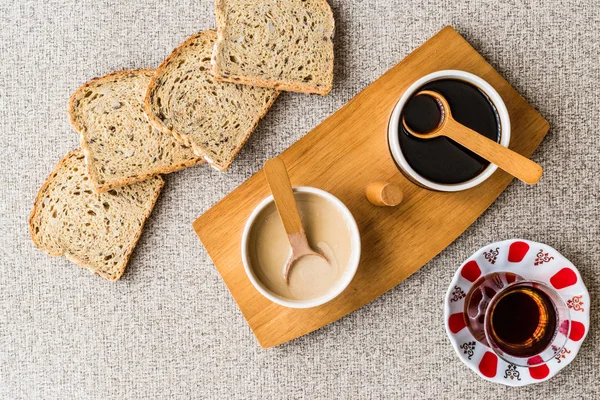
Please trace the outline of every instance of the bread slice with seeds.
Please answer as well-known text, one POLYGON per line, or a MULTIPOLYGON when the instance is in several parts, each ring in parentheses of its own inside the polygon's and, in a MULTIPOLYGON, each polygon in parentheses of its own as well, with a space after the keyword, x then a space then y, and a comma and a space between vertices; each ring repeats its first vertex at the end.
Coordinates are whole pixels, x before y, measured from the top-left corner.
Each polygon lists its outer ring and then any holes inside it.
POLYGON ((333 39, 335 24, 332 11, 326 0, 286 0, 278 1, 216 0, 216 14, 218 37, 212 56, 212 72, 218 80, 274 88, 281 90, 325 95, 330 92, 333 82, 333 62, 334 58, 333 39))
POLYGON ((191 148, 184 147, 172 137, 152 128, 143 109, 143 102, 146 90, 156 71, 148 69, 119 71, 91 80, 78 89, 71 97, 68 108, 71 124, 80 134, 80 145, 86 156, 89 175, 97 190, 101 192, 144 180, 153 175, 169 173, 202 163, 203 159, 194 154, 191 148))
POLYGON ((214 167, 220 170, 226 170, 249 137, 251 133, 271 106, 279 93, 273 89, 216 82, 210 72, 210 59, 217 34, 214 30, 208 30, 193 35, 178 47, 171 54, 159 67, 147 90, 145 101, 145 110, 152 124, 164 133, 169 133, 186 145, 191 146, 196 154, 203 157, 214 167))
POLYGON ((30 233, 35 246, 53 256, 64 256, 69 260, 95 273, 108 280, 117 280, 122 276, 131 254, 140 236, 143 226, 153 207, 163 185, 163 179, 159 176, 152 177, 142 182, 110 190, 104 193, 96 193, 86 171, 85 156, 81 150, 75 150, 66 155, 59 163, 41 188, 34 202, 34 207, 29 220, 30 233))

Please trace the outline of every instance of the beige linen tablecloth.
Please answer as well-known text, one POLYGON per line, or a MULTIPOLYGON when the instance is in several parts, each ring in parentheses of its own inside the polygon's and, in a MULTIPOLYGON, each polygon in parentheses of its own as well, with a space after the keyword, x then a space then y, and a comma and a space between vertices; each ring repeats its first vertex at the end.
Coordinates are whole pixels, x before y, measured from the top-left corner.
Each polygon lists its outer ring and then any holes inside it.
POLYGON ((213 0, 152 0, 115 3, 105 0, 0 0, 0 140, 0 399, 179 399, 194 398, 489 399, 600 399, 600 334, 597 329, 600 292, 599 190, 600 174, 600 2, 567 0, 506 1, 442 1, 331 0, 337 24, 334 90, 326 97, 283 93, 226 174, 199 166, 166 177, 166 185, 121 282, 109 283, 60 258, 51 258, 32 246, 26 223, 35 194, 58 160, 78 145, 78 137, 69 124, 65 105, 72 92, 88 79, 119 69, 156 67, 174 47, 196 31, 214 27, 213 0), (191 227, 190 222, 259 169, 267 158, 277 155, 448 23, 454 26, 549 122, 552 128, 533 158, 546 169, 540 184, 531 187, 515 181, 459 239, 407 281, 362 309, 312 334, 272 349, 262 351, 191 227), (457 359, 445 333, 443 323, 443 297, 456 267, 475 250, 489 242, 521 236, 556 247, 578 267, 592 295, 592 329, 576 360, 551 381, 524 388, 507 388, 481 380, 457 359))

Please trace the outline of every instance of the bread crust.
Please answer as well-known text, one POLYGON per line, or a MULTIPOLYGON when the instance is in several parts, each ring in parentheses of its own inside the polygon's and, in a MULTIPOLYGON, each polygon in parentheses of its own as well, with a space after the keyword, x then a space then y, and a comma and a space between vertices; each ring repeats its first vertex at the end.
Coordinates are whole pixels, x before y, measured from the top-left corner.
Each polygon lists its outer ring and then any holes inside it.
POLYGON ((38 211, 39 206, 46 190, 59 171, 62 165, 71 157, 77 157, 81 151, 79 148, 71 151, 62 157, 48 177, 42 185, 35 198, 33 208, 28 221, 30 236, 35 246, 49 255, 54 257, 63 256, 72 262, 80 266, 109 281, 117 281, 123 274, 135 247, 141 235, 143 228, 155 205, 164 185, 164 180, 159 175, 155 178, 159 180, 160 184, 153 197, 150 205, 144 215, 140 226, 125 253, 125 258, 116 275, 112 275, 96 269, 91 265, 71 254, 66 249, 61 248, 62 251, 54 252, 42 245, 42 243, 38 242, 34 233, 34 219, 38 211))
MULTIPOLYGON (((314 85, 300 83, 283 80, 262 79, 255 77, 251 77, 242 75, 230 74, 227 76, 222 75, 217 64, 217 57, 219 46, 225 39, 223 33, 226 17, 223 11, 223 7, 225 0, 215 0, 215 10, 217 25, 217 40, 214 47, 211 62, 211 72, 216 81, 224 82, 237 83, 249 85, 276 89, 282 91, 288 91, 309 94, 318 94, 324 96, 328 94, 332 90, 333 84, 334 56, 330 59, 329 66, 332 76, 327 87, 318 87, 314 85)), ((328 13, 333 25, 333 30, 335 33, 335 21, 331 7, 326 0, 321 0, 324 8, 328 13)), ((333 41, 331 41, 331 53, 334 54, 334 48, 333 41)))
POLYGON ((157 80, 165 71, 172 60, 178 57, 181 53, 190 43, 207 34, 215 34, 217 30, 209 29, 197 33, 191 36, 174 49, 170 55, 161 63, 154 76, 151 80, 146 92, 144 100, 144 109, 152 126, 163 133, 172 135, 181 143, 185 146, 190 146, 196 155, 205 159, 211 166, 220 171, 226 171, 231 165, 233 161, 261 120, 267 113, 278 96, 280 92, 276 91, 264 108, 263 113, 256 118, 251 128, 243 137, 239 144, 226 164, 217 163, 209 157, 205 150, 192 141, 189 135, 179 133, 167 127, 152 111, 152 93, 157 87, 157 80))
POLYGON ((53 178, 57 175, 60 168, 63 163, 69 158, 76 155, 79 150, 72 150, 60 159, 52 171, 46 179, 40 188, 34 200, 33 209, 28 220, 28 224, 30 229, 30 235, 33 242, 35 246, 39 249, 44 251, 48 254, 52 256, 62 256, 65 251, 53 253, 49 250, 42 247, 41 243, 37 242, 34 232, 34 222, 33 220, 37 212, 40 201, 44 193, 48 187, 53 178))
POLYGON ((71 96, 68 102, 68 107, 69 121, 80 137, 80 145, 86 158, 87 169, 96 191, 100 193, 116 188, 143 181, 151 177, 162 174, 167 174, 204 163, 204 159, 200 158, 193 160, 164 167, 151 168, 147 172, 138 174, 134 176, 100 184, 96 166, 93 162, 93 152, 86 140, 84 135, 85 127, 81 125, 76 117, 77 113, 77 109, 74 103, 80 96, 82 92, 97 84, 106 82, 116 77, 120 77, 131 74, 143 74, 149 77, 153 77, 156 71, 152 69, 136 69, 132 70, 119 70, 100 77, 96 77, 90 80, 77 89, 71 96))

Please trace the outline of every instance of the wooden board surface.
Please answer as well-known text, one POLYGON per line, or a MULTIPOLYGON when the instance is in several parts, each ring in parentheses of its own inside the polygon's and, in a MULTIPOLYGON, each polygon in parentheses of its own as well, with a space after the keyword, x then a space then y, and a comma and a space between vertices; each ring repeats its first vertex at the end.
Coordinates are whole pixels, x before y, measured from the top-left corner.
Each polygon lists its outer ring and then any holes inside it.
POLYGON ((288 168, 292 184, 318 187, 330 192, 344 202, 356 218, 361 233, 362 247, 361 262, 356 275, 348 289, 331 302, 316 308, 301 310, 281 307, 264 298, 252 285, 243 270, 240 249, 242 231, 246 220, 255 206, 270 193, 262 169, 196 220, 193 226, 262 347, 275 346, 315 330, 363 306, 400 283, 424 265, 457 238, 499 195, 511 181, 511 177, 500 170, 478 187, 458 193, 433 192, 414 185, 397 170, 387 148, 387 126, 392 109, 410 84, 426 74, 442 69, 458 69, 473 73, 488 81, 499 93, 506 103, 512 124, 511 148, 529 157, 548 131, 548 123, 451 27, 446 27, 365 89, 281 155, 288 168), (404 201, 397 207, 375 207, 364 196, 364 188, 373 181, 385 181, 399 184, 404 192, 404 201))

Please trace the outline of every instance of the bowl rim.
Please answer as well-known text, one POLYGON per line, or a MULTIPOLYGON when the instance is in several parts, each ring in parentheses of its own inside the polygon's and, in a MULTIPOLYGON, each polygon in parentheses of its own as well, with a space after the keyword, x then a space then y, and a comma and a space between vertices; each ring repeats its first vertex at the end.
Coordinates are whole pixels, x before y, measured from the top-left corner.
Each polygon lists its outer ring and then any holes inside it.
POLYGON ((499 117, 500 129, 500 144, 505 147, 509 146, 511 134, 510 118, 506 106, 499 93, 483 78, 468 72, 460 70, 441 70, 423 76, 408 87, 396 104, 390 117, 388 125, 388 146, 393 159, 397 166, 412 179, 422 186, 439 191, 454 192, 468 189, 479 185, 491 176, 498 168, 495 164, 491 163, 477 176, 467 181, 454 184, 446 184, 434 182, 418 174, 409 164, 402 152, 397 132, 399 127, 401 111, 411 96, 422 86, 433 81, 443 79, 454 79, 463 80, 477 87, 486 94, 495 107, 499 117))
POLYGON ((255 288, 265 297, 275 303, 288 308, 310 308, 322 305, 332 300, 339 295, 347 288, 354 277, 359 266, 361 254, 361 244, 360 233, 355 218, 345 204, 335 196, 330 193, 318 188, 307 186, 295 186, 292 190, 296 193, 308 193, 316 195, 328 201, 329 203, 334 205, 341 214, 349 230, 352 250, 347 267, 342 276, 331 290, 322 296, 313 299, 305 300, 294 300, 279 296, 269 291, 260 281, 256 276, 251 266, 248 250, 250 232, 259 214, 269 205, 273 202, 273 196, 269 195, 256 206, 248 218, 242 234, 241 251, 243 265, 247 276, 255 288))

